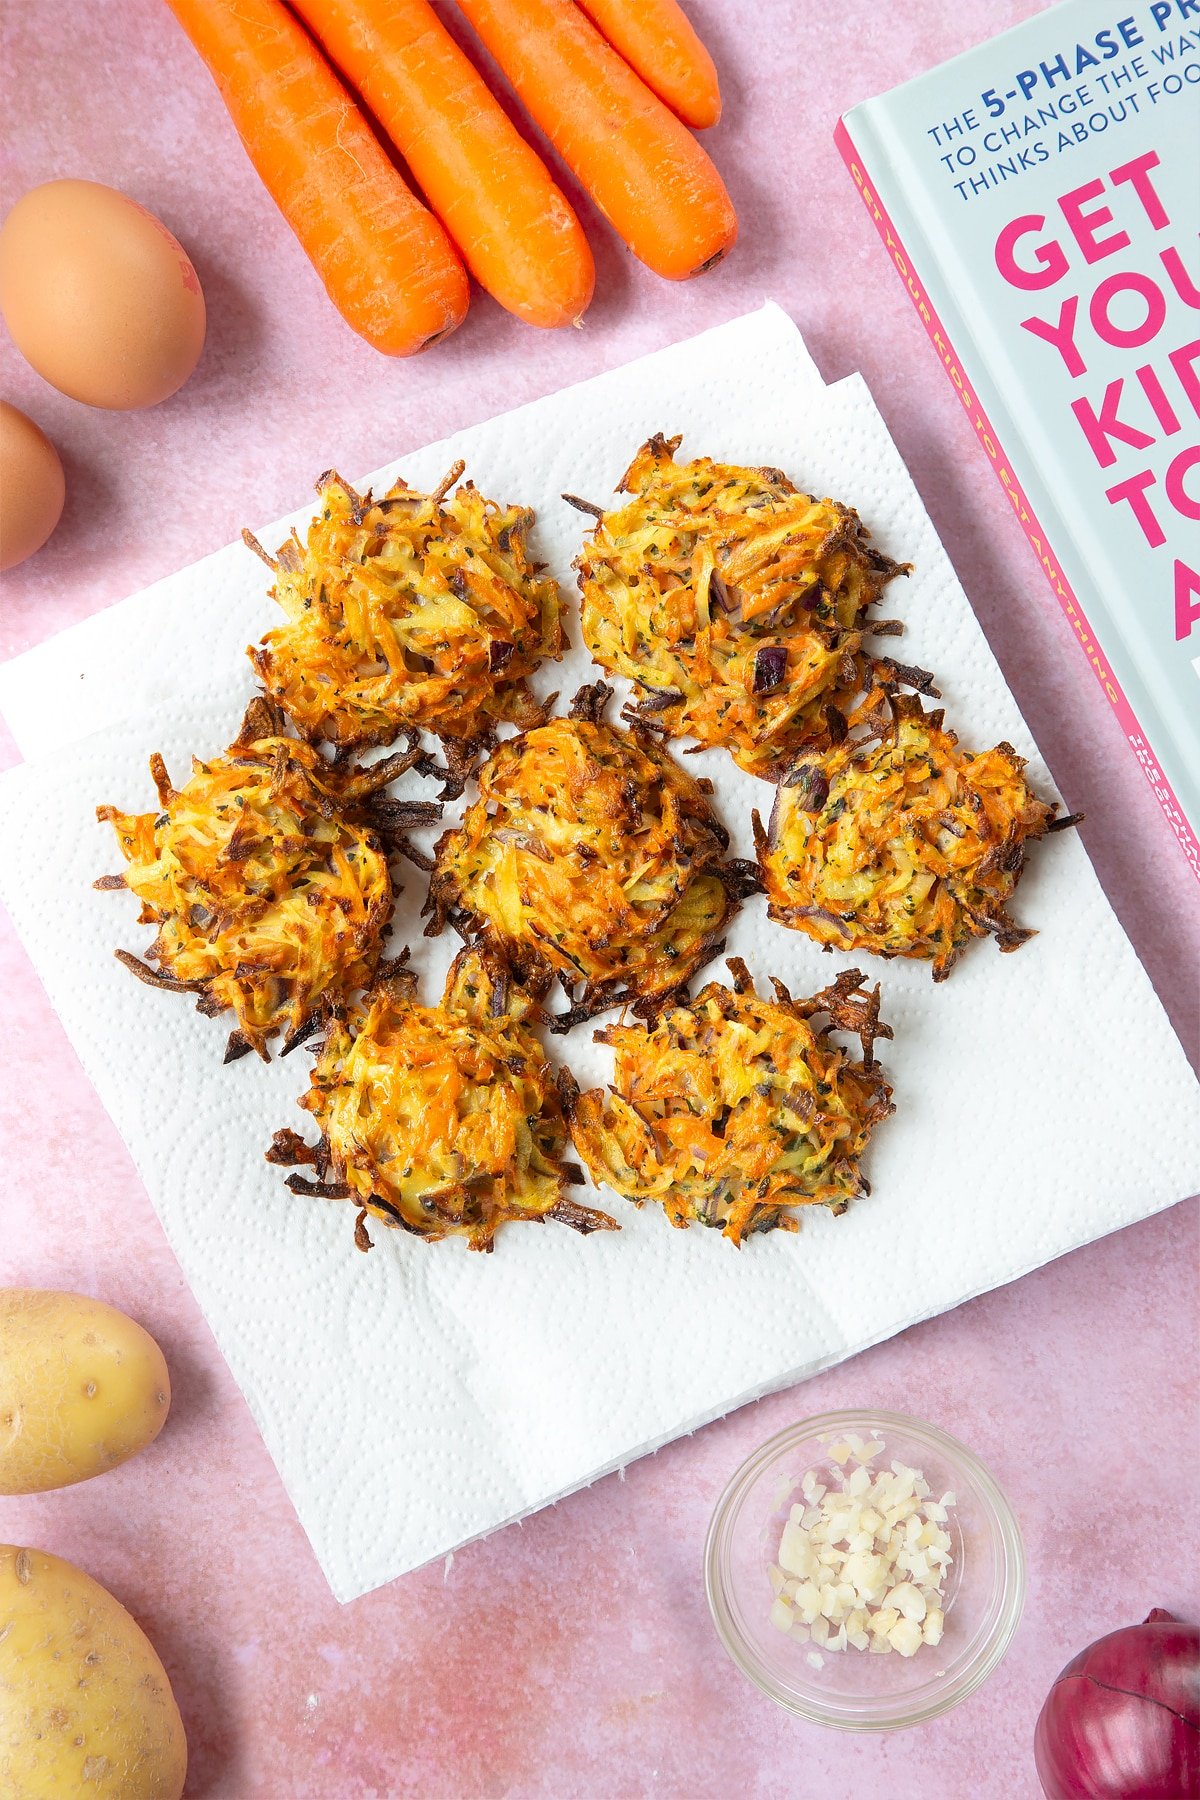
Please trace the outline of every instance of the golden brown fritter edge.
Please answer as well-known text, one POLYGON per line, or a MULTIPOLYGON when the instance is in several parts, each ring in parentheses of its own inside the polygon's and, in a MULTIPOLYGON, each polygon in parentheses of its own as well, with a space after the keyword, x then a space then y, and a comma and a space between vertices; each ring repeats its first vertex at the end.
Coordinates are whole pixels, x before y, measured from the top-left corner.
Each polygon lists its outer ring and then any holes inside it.
POLYGON ((805 753, 793 766, 778 789, 768 827, 754 814, 756 848, 771 919, 814 938, 826 949, 932 961, 935 982, 947 978, 968 942, 991 933, 1002 951, 1012 952, 1036 933, 1012 920, 1006 909, 1023 871, 1027 843, 1080 822, 1081 814, 1056 819, 1058 805, 1040 800, 1023 777, 1025 762, 1007 742, 977 754, 961 750, 956 734, 945 727, 943 709, 925 712, 919 698, 882 688, 869 697, 854 722, 859 729, 826 751, 805 753))
POLYGON ((144 983, 167 991, 194 993, 198 1010, 210 1017, 232 1007, 237 1023, 226 1046, 226 1062, 253 1050, 266 1061, 268 1041, 283 1030, 285 1056, 308 1036, 351 991, 370 982, 389 924, 396 890, 388 866, 389 852, 400 852, 427 868, 430 862, 407 838, 410 828, 435 822, 442 811, 437 803, 389 800, 379 791, 421 758, 415 744, 364 769, 328 764, 314 748, 288 735, 284 713, 260 696, 252 700, 230 749, 205 762, 194 759, 192 774, 179 790, 174 787, 159 754, 150 759, 160 810, 138 815, 101 805, 96 815, 114 825, 128 868, 94 883, 100 889, 130 889, 144 902, 138 922, 159 926, 148 963, 121 949, 117 958, 144 983))
POLYGON ((671 1224, 683 1228, 694 1221, 718 1229, 737 1246, 750 1234, 798 1227, 790 1208, 821 1204, 840 1214, 854 1196, 871 1192, 859 1163, 872 1132, 893 1110, 892 1090, 874 1057, 875 1042, 893 1034, 879 1018, 880 988, 866 989, 859 970, 844 971, 831 986, 806 1001, 796 1001, 779 978, 772 978, 773 998, 760 997, 744 961, 731 957, 732 989, 715 980, 649 1024, 616 1023, 596 1034, 615 1051, 614 1078, 609 1088, 567 1095, 573 1141, 589 1173, 640 1207, 649 1199, 662 1205, 671 1224), (861 1062, 831 1040, 834 1030, 856 1035, 862 1046, 861 1062))
POLYGON ((295 1194, 356 1201, 355 1245, 370 1250, 367 1215, 428 1242, 463 1236, 472 1250, 493 1251, 497 1231, 504 1222, 559 1222, 583 1234, 618 1228, 611 1216, 573 1200, 565 1189, 585 1180, 577 1165, 565 1159, 569 1136, 557 1077, 531 1027, 542 1019, 536 991, 514 981, 510 970, 492 950, 463 948, 449 971, 442 1000, 436 1007, 421 1007, 407 953, 381 966, 377 983, 361 1002, 331 1019, 300 1106, 313 1113, 322 1134, 313 1146, 291 1130, 276 1131, 268 1162, 313 1168, 315 1180, 293 1172, 286 1184, 295 1194))
POLYGON ((802 746, 825 741, 840 714, 881 674, 935 693, 929 672, 865 651, 865 637, 900 634, 900 620, 875 620, 870 611, 894 577, 909 570, 876 548, 856 511, 842 503, 802 493, 781 470, 716 463, 708 458, 675 463, 680 438, 656 435, 641 447, 619 485, 630 500, 608 511, 568 494, 562 497, 597 521, 577 561, 585 642, 598 664, 633 681, 637 698, 629 716, 670 737, 692 736, 704 747, 725 747, 748 773, 775 780, 802 746))
POLYGON ((550 1028, 559 1033, 615 1005, 628 1004, 645 1017, 667 1005, 723 946, 725 928, 743 897, 759 887, 755 865, 726 857, 730 838, 708 804, 714 784, 684 772, 650 734, 605 723, 603 713, 612 689, 598 682, 580 690, 568 714, 505 741, 479 772, 480 794, 460 825, 438 841, 428 904, 431 933, 450 921, 467 941, 492 943, 527 980, 557 979, 568 999, 567 1010, 550 1016, 550 1028))
POLYGON ((242 537, 276 576, 271 592, 286 618, 247 653, 268 693, 288 711, 300 736, 350 751, 391 742, 402 733, 425 730, 442 742, 446 765, 443 797, 456 797, 480 755, 493 745, 498 722, 529 726, 540 711, 526 681, 545 659, 559 659, 565 645, 558 588, 527 553, 532 511, 487 501, 469 481, 449 493, 465 467, 459 460, 429 496, 398 482, 384 495, 359 494, 333 470, 319 479, 320 508, 303 544, 295 533, 272 557, 248 531, 242 537))

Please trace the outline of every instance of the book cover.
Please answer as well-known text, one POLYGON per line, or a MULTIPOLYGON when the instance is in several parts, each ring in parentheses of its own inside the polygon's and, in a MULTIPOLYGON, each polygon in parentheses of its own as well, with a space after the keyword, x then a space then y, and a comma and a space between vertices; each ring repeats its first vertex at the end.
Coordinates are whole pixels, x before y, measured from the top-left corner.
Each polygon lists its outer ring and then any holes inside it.
POLYGON ((1200 93, 1200 0, 1064 0, 1024 24, 845 115, 835 133, 841 153, 1024 531, 1198 878, 1200 874, 1200 93))

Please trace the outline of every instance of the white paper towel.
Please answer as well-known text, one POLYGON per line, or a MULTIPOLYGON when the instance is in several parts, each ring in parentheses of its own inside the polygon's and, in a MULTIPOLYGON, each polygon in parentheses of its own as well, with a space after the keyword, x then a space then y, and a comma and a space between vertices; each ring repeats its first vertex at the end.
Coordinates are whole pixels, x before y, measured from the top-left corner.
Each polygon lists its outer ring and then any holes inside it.
MULTIPOLYGON (((164 700, 251 694, 252 682, 244 647, 281 619, 240 541, 82 621, 0 666, 0 706, 21 754, 28 761, 115 721, 156 707, 164 700)), ((782 309, 769 302, 752 314, 577 385, 568 392, 538 400, 444 441, 401 456, 359 485, 387 486, 401 470, 416 485, 435 483, 459 454, 469 458, 468 474, 485 493, 524 499, 535 466, 567 488, 592 467, 609 487, 624 471, 631 431, 620 422, 630 394, 639 395, 637 418, 659 420, 675 409, 680 392, 711 393, 714 403, 709 416, 719 418, 721 398, 740 393, 763 396, 780 380, 790 396, 821 379, 799 331, 782 309), (599 453, 589 461, 578 454, 585 436, 599 453)), ((562 547, 568 563, 580 538, 580 516, 563 507, 554 488, 552 504, 558 521, 545 520, 541 540, 562 547)), ((255 521, 249 494, 247 523, 265 546, 274 550, 294 525, 302 534, 312 509, 307 505, 265 529, 255 521)))
MULTIPOLYGON (((176 1253, 254 1414, 334 1592, 344 1601, 576 1488, 755 1395, 786 1384, 1192 1192, 1200 1182, 1200 1109, 1191 1069, 1074 833, 1036 845, 1014 911, 1041 934, 1012 957, 979 943, 938 989, 923 966, 855 959, 881 982, 896 1041, 883 1049, 899 1112, 881 1127, 865 1161, 875 1192, 838 1220, 814 1209, 797 1234, 753 1239, 741 1253, 710 1231, 672 1231, 659 1210, 603 1198, 624 1229, 582 1240, 565 1229, 506 1226, 491 1257, 378 1229, 370 1257, 353 1250, 349 1206, 293 1197, 261 1155, 276 1127, 305 1125, 293 1102, 305 1084, 308 1058, 221 1065, 227 1021, 200 1019, 185 998, 147 991, 114 961, 112 947, 145 948, 130 894, 92 892, 92 877, 120 866, 110 830, 93 822, 95 803, 153 804, 145 760, 159 748, 173 771, 229 740, 251 685, 241 647, 271 619, 262 567, 240 546, 221 552, 8 666, 0 687, 20 747, 36 759, 0 779, 0 840, 22 850, 0 873, 2 894, 83 1062, 130 1148, 176 1253), (1133 1071, 1153 1071, 1153 1149, 1139 1159, 1134 1121, 1148 1104, 1133 1071)), ((409 480, 433 481, 457 454, 484 491, 537 508, 536 544, 570 596, 583 521, 557 498, 564 488, 603 502, 638 444, 653 430, 685 432, 684 452, 784 466, 801 484, 856 504, 884 550, 917 566, 884 607, 908 622, 899 653, 937 671, 950 721, 969 745, 1006 738, 1030 756, 1033 781, 1049 794, 1050 780, 861 379, 820 390, 783 315, 769 309, 403 459, 409 480)), ((808 994, 848 962, 769 922, 757 897, 731 928, 728 949, 808 994)), ((749 854, 749 810, 771 792, 712 751, 691 764, 712 778, 738 854, 749 854)), ((425 880, 407 869, 395 943, 411 942, 427 999, 436 997, 453 944, 423 940, 417 916, 425 880)), ((609 1078, 609 1056, 585 1027, 550 1045, 586 1085, 609 1078)), ((568 693, 596 672, 578 647, 541 681, 568 693)), ((260 533, 273 547, 292 520, 260 533)), ((399 792, 428 794, 411 776, 399 792)))

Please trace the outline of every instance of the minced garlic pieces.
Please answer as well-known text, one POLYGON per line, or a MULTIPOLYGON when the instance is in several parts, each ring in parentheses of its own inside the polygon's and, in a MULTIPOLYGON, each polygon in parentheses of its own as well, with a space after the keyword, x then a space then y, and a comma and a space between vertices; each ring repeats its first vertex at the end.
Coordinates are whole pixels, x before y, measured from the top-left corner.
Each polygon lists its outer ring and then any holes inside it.
POLYGON ((888 1469, 874 1473, 871 1466, 885 1451, 884 1442, 851 1436, 830 1446, 829 1455, 838 1472, 829 1471, 829 1486, 811 1469, 799 1481, 801 1500, 792 1505, 769 1576, 775 1598, 769 1619, 778 1629, 833 1653, 850 1647, 879 1655, 893 1651, 910 1658, 923 1644, 938 1645, 943 1633, 942 1589, 952 1556, 950 1535, 945 1527, 956 1497, 951 1491, 934 1500, 921 1472, 893 1459, 888 1469))

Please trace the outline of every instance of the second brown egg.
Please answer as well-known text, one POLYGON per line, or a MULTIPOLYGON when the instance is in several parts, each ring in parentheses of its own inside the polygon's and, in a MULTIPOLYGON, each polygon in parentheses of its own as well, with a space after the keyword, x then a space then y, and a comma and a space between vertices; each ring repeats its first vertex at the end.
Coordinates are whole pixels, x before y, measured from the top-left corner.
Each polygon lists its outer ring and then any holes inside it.
MULTIPOLYGON (((7 570, 26 560, 44 544, 57 526, 64 505, 65 483, 61 461, 53 445, 33 420, 8 402, 0 401, 0 571, 7 570)), ((0 1438, 3 1434, 3 1420, 0 1416, 0 1438)))

